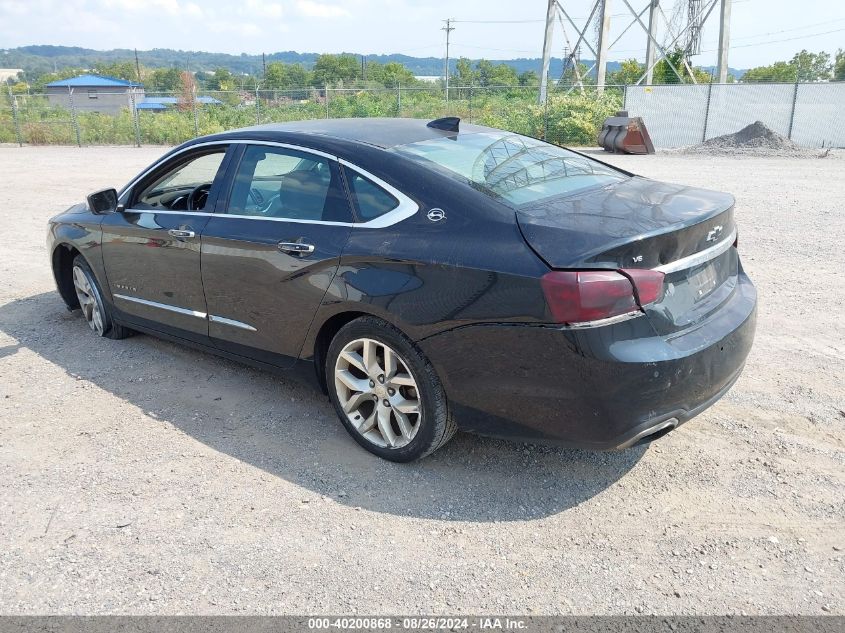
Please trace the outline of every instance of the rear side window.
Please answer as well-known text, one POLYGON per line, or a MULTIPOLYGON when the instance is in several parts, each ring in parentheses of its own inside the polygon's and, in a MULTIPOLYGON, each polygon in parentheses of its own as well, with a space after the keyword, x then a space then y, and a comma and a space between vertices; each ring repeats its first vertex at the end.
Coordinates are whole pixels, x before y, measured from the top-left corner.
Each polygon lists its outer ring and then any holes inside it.
POLYGON ((358 219, 363 223, 379 217, 399 207, 399 201, 392 195, 365 177, 350 169, 345 170, 355 204, 358 219))
POLYGON ((235 174, 228 206, 226 212, 231 214, 294 220, 340 222, 350 222, 351 216, 348 202, 340 184, 336 165, 324 157, 287 148, 249 144, 245 150, 235 174))

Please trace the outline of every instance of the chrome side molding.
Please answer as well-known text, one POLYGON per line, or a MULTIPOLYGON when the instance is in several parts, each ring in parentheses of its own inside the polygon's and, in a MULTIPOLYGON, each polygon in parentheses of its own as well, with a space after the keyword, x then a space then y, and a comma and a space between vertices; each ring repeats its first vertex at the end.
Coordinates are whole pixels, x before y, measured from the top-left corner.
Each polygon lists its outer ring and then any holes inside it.
POLYGON ((209 321, 226 325, 233 327, 250 331, 257 331, 256 328, 246 323, 231 319, 215 315, 209 315, 208 318, 209 321))
POLYGON ((116 299, 119 299, 176 313, 203 319, 213 322, 249 331, 258 331, 255 327, 243 322, 215 315, 210 315, 204 312, 189 309, 144 299, 127 295, 114 293, 112 296, 116 299))
POLYGON ((149 306, 177 313, 204 319, 207 318, 207 313, 162 303, 121 294, 113 294, 114 298, 149 306))

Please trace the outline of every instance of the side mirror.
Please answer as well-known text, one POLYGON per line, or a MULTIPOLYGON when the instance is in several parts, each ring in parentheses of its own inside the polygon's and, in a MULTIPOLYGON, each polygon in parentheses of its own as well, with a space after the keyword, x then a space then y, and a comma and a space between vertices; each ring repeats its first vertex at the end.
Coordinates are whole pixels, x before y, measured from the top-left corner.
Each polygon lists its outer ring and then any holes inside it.
POLYGON ((117 191, 113 188, 108 188, 92 193, 87 196, 87 203, 92 213, 99 215, 111 213, 116 211, 118 206, 118 198, 117 191))

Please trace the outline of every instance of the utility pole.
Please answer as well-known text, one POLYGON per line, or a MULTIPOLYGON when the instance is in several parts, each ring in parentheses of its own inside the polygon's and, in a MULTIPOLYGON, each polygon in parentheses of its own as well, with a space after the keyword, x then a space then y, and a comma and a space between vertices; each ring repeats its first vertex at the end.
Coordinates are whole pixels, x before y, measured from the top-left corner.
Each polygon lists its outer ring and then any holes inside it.
POLYGON ((545 105, 547 98, 547 92, 548 78, 552 46, 554 21, 556 14, 556 0, 548 0, 542 62, 540 80, 540 85, 538 101, 540 105, 545 105))
POLYGON ((140 85, 141 81, 141 77, 139 61, 138 55, 137 48, 134 49, 135 62, 136 66, 137 81, 140 85))
POLYGON ((455 28, 451 26, 452 20, 451 18, 445 20, 446 26, 441 28, 446 32, 446 44, 445 67, 444 71, 445 83, 446 104, 448 108, 449 94, 449 56, 450 34, 455 28))
POLYGON ((566 74, 569 64, 571 60, 568 45, 563 50, 563 70, 562 70, 560 83, 565 84, 566 74))
POLYGON ((365 56, 361 54, 361 66, 362 78, 365 82, 366 80, 366 67, 365 56))
POLYGON ((604 85, 606 81, 606 71, 608 54, 610 29, 611 7, 611 0, 604 0, 601 2, 600 15, 600 22, 597 61, 597 94, 601 95, 604 89, 604 85))
POLYGON ((262 52, 262 63, 263 73, 262 75, 264 80, 266 81, 266 58, 265 53, 262 52))
POLYGON ((720 23, 718 51, 718 69, 719 83, 726 83, 728 70, 728 56, 730 45, 730 22, 731 4, 732 0, 721 0, 720 23))
POLYGON ((646 65, 647 71, 646 80, 646 84, 651 85, 653 82, 653 72, 655 64, 655 44, 657 33, 657 14, 659 7, 659 0, 651 0, 650 4, 649 13, 648 36, 646 54, 646 65))

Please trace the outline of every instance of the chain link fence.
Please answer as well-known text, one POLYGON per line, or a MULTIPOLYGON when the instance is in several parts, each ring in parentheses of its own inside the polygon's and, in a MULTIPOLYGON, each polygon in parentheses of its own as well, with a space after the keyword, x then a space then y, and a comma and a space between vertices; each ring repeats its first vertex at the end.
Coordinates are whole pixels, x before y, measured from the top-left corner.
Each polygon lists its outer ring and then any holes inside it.
POLYGON ((721 84, 630 86, 626 89, 624 105, 631 115, 642 116, 656 147, 669 148, 694 145, 717 136, 733 133, 756 121, 761 121, 774 131, 806 148, 845 147, 845 128, 840 124, 842 106, 845 102, 845 82, 823 83, 721 84))
POLYGON ((594 88, 568 95, 563 89, 551 94, 545 105, 538 105, 538 87, 487 86, 451 86, 447 94, 438 85, 405 87, 400 85, 393 88, 366 89, 309 87, 289 90, 202 91, 195 95, 155 92, 127 92, 122 105, 104 104, 100 112, 90 103, 84 90, 58 95, 36 94, 9 94, 0 103, 0 143, 37 144, 64 144, 173 145, 198 136, 251 125, 307 119, 353 117, 409 117, 431 119, 447 116, 459 116, 465 121, 502 128, 563 144, 592 145, 603 121, 622 106, 624 88, 618 86, 599 91, 594 88))
POLYGON ((538 87, 486 86, 451 86, 447 94, 439 85, 367 89, 306 87, 289 90, 200 91, 196 94, 127 92, 123 106, 110 105, 99 111, 87 101, 86 92, 69 90, 67 95, 7 94, 0 102, 0 143, 88 145, 174 145, 194 137, 251 125, 307 119, 351 117, 409 117, 429 119, 455 115, 468 122, 497 127, 567 145, 593 146, 604 119, 623 108, 644 118, 657 148, 698 144, 708 138, 735 131, 758 119, 806 147, 845 146, 845 131, 837 123, 838 108, 845 102, 845 83, 827 84, 729 84, 586 87, 582 90, 563 86, 551 92, 545 105, 538 104, 538 87))

